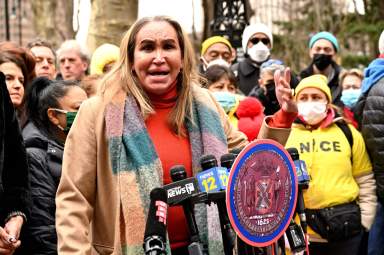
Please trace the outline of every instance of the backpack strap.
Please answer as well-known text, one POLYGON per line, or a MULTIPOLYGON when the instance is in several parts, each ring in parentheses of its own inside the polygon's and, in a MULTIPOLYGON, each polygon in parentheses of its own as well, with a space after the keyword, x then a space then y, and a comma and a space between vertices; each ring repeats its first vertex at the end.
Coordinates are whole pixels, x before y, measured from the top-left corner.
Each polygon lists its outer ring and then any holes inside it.
POLYGON ((346 137, 350 146, 351 150, 351 163, 352 161, 352 156, 353 140, 353 136, 349 126, 348 125, 345 121, 339 121, 335 123, 342 131, 346 137))
POLYGON ((343 121, 341 122, 336 122, 336 124, 342 131, 346 137, 350 145, 350 146, 352 150, 353 144, 353 138, 352 133, 347 123, 343 121))

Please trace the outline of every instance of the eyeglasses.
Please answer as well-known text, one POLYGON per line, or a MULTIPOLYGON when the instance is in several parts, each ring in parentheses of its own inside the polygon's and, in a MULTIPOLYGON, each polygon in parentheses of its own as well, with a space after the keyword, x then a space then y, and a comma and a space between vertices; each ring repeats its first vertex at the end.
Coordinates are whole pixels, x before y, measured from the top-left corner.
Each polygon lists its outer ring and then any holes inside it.
POLYGON ((259 43, 260 41, 265 45, 266 45, 270 44, 270 40, 267 38, 259 38, 255 37, 251 39, 250 38, 250 42, 255 45, 259 43))
POLYGON ((68 112, 69 111, 61 109, 55 108, 50 108, 53 110, 60 113, 67 114, 68 112))

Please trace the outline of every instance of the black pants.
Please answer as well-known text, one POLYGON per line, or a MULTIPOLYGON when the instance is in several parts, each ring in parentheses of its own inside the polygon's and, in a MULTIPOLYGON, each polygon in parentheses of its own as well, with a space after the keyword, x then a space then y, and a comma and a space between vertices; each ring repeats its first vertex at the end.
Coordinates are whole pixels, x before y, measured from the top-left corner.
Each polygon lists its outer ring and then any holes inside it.
POLYGON ((343 241, 334 242, 328 243, 321 243, 311 242, 309 246, 309 249, 310 255, 357 255, 359 254, 359 250, 363 235, 363 233, 360 234, 355 236, 350 238, 350 239, 343 241))

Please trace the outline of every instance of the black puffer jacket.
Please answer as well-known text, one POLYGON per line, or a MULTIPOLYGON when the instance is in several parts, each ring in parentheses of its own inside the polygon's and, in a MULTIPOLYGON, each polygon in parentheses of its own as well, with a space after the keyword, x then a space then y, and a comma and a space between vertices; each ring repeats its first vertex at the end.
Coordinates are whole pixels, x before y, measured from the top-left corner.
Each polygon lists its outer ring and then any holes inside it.
POLYGON ((361 129, 372 163, 376 181, 378 199, 384 205, 384 78, 381 78, 370 90, 366 99, 365 104, 363 110, 363 115, 361 129))
POLYGON ((63 146, 52 140, 50 140, 37 129, 30 121, 23 130, 23 135, 28 157, 30 173, 30 181, 32 201, 32 208, 31 217, 27 224, 25 246, 28 247, 28 254, 57 254, 57 238, 55 226, 55 197, 61 174, 63 151, 63 146))

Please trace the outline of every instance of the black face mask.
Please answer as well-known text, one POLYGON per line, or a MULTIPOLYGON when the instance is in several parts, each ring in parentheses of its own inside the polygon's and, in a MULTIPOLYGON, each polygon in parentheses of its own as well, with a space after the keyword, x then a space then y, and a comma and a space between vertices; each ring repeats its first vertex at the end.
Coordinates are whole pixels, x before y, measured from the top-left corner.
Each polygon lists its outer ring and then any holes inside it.
POLYGON ((315 66, 321 71, 325 70, 332 62, 332 55, 320 54, 314 54, 313 61, 312 61, 315 66))

